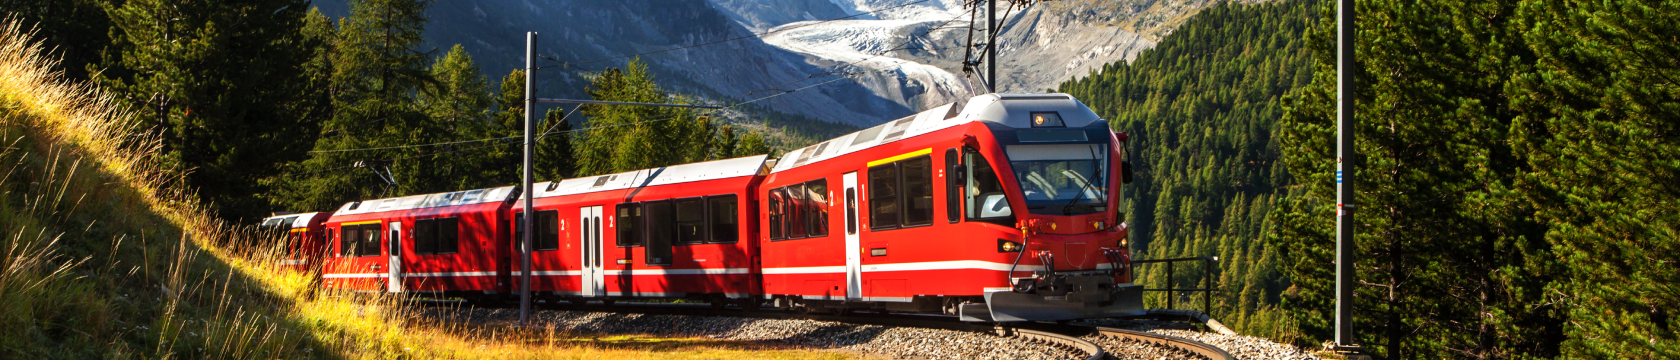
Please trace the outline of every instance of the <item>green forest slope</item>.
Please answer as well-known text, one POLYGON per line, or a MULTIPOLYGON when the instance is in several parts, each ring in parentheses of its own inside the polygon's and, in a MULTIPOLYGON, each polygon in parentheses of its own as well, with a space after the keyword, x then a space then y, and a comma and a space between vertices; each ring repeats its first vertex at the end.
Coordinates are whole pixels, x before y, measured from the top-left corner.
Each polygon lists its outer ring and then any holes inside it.
MULTIPOLYGON (((1680 275, 1674 255, 1680 252, 1680 89, 1679 1, 1643 0, 1613 2, 1432 0, 1413 2, 1358 1, 1357 157, 1344 159, 1354 167, 1356 247, 1353 341, 1380 358, 1672 358, 1680 356, 1680 275)), ((1129 220, 1136 225, 1141 258, 1220 255, 1213 315, 1242 331, 1311 345, 1331 338, 1333 293, 1335 77, 1333 2, 1297 0, 1250 6, 1221 6, 1205 11, 1131 64, 1116 64, 1062 86, 1134 136, 1140 182, 1133 187, 1129 220)), ((1173 283, 1189 287, 1200 274, 1195 266, 1180 266, 1173 283)), ((1166 286, 1161 269, 1144 268, 1140 280, 1149 287, 1166 286)))
MULTIPOLYGON (((1128 190, 1128 223, 1133 225, 1134 250, 1143 258, 1219 256, 1213 279, 1218 289, 1211 314, 1240 333, 1279 337, 1288 336, 1287 318, 1277 307, 1280 295, 1291 285, 1281 271, 1277 251, 1262 240, 1267 217, 1292 180, 1280 161, 1276 133, 1287 92, 1310 82, 1312 55, 1305 45, 1304 34, 1316 14, 1313 0, 1293 0, 1255 5, 1220 4, 1204 10, 1131 63, 1105 65, 1101 72, 1063 83, 1058 90, 1075 95, 1120 131, 1131 133, 1131 152, 1138 176, 1128 190)), ((1201 287, 1202 265, 1184 263, 1175 267, 1173 282, 1180 287, 1201 287)), ((1140 269, 1141 283, 1152 288, 1166 287, 1165 267, 1147 264, 1140 269)), ((1175 306, 1201 310, 1204 295, 1183 294, 1175 306)), ((1150 294, 1149 307, 1165 308, 1164 294, 1150 294)))

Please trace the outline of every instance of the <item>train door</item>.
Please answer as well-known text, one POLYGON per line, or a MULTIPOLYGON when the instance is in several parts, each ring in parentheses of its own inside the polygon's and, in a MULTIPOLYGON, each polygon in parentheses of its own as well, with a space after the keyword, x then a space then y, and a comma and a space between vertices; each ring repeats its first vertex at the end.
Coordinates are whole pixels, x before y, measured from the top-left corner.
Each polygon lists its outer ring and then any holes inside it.
POLYGON ((401 222, 391 222, 389 234, 389 268, 388 291, 394 293, 403 292, 402 266, 402 259, 401 261, 402 249, 401 222))
POLYGON ((578 227, 582 245, 580 249, 580 262, 582 269, 580 280, 580 286, 583 296, 590 297, 602 296, 606 294, 604 280, 605 271, 601 262, 603 253, 601 248, 604 242, 601 231, 602 206, 597 206, 580 208, 580 221, 578 227))
POLYGON ((847 286, 846 295, 847 300, 861 300, 861 282, 860 278, 861 258, 861 247, 858 229, 857 182, 857 172, 850 172, 843 175, 843 183, 846 209, 844 210, 847 222, 845 237, 846 271, 846 282, 847 286))

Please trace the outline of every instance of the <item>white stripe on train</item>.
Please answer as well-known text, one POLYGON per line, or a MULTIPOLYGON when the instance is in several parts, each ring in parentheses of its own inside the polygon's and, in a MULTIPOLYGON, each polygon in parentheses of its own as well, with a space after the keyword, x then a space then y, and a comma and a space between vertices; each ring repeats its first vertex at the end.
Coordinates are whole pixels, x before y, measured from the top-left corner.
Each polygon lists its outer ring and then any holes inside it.
MULTIPOLYGON (((861 272, 923 271, 938 270, 972 270, 1009 271, 1011 264, 972 260, 874 264, 862 266, 861 272)), ((653 276, 660 275, 701 275, 750 274, 750 268, 709 268, 707 269, 605 269, 605 273, 609 275, 653 276)), ((768 275, 795 274, 841 274, 846 272, 845 266, 818 266, 816 267, 798 267, 764 268, 762 273, 768 275)), ((437 272, 433 273, 404 273, 404 277, 465 277, 496 276, 496 272, 437 272)), ((324 274, 322 278, 380 278, 389 277, 388 273, 362 273, 358 274, 324 274)), ((565 271, 533 271, 532 276, 582 276, 582 270, 567 270, 565 271)), ((1018 265, 1015 271, 1040 271, 1043 267, 1035 265, 1018 265)), ((1096 269, 1105 269, 1113 267, 1106 262, 1097 264, 1096 269)), ((511 276, 519 276, 521 272, 513 271, 511 276)))

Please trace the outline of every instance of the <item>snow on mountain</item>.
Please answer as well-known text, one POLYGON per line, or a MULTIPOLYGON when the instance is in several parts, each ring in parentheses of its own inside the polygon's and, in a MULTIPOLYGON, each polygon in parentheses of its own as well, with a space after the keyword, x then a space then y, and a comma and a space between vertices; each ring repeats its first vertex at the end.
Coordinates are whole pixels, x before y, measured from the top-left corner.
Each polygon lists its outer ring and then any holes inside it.
MULTIPOLYGON (((877 96, 910 109, 925 109, 985 92, 979 77, 962 73, 962 62, 972 56, 964 46, 969 37, 970 13, 961 0, 829 0, 849 15, 865 15, 841 21, 797 21, 770 28, 771 33, 763 37, 765 43, 806 57, 806 63, 846 73, 877 96)), ((1004 33, 999 36, 999 92, 1041 92, 1075 76, 1082 76, 1106 63, 1134 58, 1140 51, 1153 47, 1154 41, 1118 26, 1094 21, 1083 21, 1068 11, 1048 10, 1042 6, 1030 6, 1025 9, 1014 9, 1003 22, 1004 33)), ((984 16, 973 19, 984 28, 984 16)))

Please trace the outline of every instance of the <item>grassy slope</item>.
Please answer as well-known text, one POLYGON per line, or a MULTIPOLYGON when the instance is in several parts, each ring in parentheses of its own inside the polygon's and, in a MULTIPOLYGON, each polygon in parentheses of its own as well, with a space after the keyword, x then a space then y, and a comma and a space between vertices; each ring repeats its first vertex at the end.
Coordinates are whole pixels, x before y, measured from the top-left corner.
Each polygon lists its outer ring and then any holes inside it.
POLYGON ((150 166, 157 140, 139 134, 126 112, 115 110, 109 96, 85 85, 66 83, 49 69, 39 47, 13 23, 0 24, 0 236, 0 358, 387 358, 391 357, 514 358, 839 358, 841 353, 772 349, 760 345, 695 339, 651 339, 643 337, 592 338, 551 331, 435 323, 412 317, 388 298, 349 297, 314 292, 312 277, 273 270, 274 252, 244 244, 263 243, 247 229, 216 222, 178 186, 173 175, 150 166))

